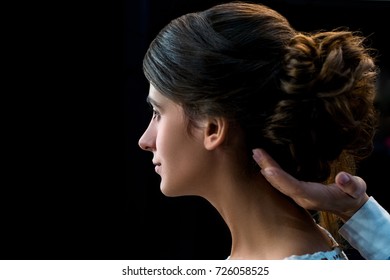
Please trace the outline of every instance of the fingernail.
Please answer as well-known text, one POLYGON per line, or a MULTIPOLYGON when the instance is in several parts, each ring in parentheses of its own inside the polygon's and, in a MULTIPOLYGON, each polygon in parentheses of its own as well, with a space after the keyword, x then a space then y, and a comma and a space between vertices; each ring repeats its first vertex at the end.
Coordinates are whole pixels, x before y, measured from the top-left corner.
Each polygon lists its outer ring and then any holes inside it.
POLYGON ((253 157, 256 162, 260 162, 262 158, 262 155, 260 151, 256 149, 254 149, 252 151, 253 153, 253 157))
POLYGON ((341 173, 339 179, 340 184, 344 185, 349 183, 350 181, 350 177, 345 173, 341 173))

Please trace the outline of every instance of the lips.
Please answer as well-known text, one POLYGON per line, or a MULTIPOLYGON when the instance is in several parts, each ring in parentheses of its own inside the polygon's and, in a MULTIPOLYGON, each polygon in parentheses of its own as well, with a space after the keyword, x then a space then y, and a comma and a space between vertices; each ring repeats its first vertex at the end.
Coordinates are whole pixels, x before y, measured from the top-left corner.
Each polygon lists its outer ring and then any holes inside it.
POLYGON ((161 174, 159 172, 161 168, 161 164, 159 163, 157 163, 153 162, 153 163, 155 166, 155 172, 159 174, 161 174))

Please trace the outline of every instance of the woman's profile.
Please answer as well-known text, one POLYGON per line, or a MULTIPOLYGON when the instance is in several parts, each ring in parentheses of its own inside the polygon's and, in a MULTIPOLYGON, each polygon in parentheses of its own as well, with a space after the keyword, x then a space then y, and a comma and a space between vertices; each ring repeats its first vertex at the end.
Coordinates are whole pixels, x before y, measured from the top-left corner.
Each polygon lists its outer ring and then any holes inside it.
POLYGON ((345 254, 333 235, 332 226, 337 226, 337 221, 324 218, 320 226, 310 213, 296 204, 293 200, 274 189, 263 177, 252 157, 252 148, 265 148, 287 172, 301 180, 324 182, 340 169, 352 171, 356 162, 370 153, 377 118, 373 104, 377 70, 369 50, 363 46, 364 38, 347 30, 338 30, 304 33, 295 30, 283 15, 263 5, 238 2, 216 5, 208 10, 184 15, 170 22, 151 43, 144 59, 144 73, 151 86, 147 100, 153 108, 153 115, 148 127, 139 141, 140 148, 153 153, 152 161, 161 179, 160 189, 167 196, 197 195, 205 198, 217 209, 229 228, 232 239, 230 259, 347 259, 345 254))

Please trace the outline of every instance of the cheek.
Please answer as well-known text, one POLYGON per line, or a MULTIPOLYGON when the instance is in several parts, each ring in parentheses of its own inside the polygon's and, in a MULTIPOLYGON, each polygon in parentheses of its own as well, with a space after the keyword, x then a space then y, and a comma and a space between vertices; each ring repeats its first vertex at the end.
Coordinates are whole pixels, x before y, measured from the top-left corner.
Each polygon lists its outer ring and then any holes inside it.
POLYGON ((203 189, 207 187, 206 184, 208 181, 210 169, 207 166, 207 162, 200 158, 199 153, 195 156, 191 154, 178 153, 175 157, 172 157, 170 161, 166 161, 161 173, 161 184, 160 186, 161 190, 165 195, 170 196, 197 195, 201 195, 204 191, 203 189))
POLYGON ((158 153, 162 160, 168 160, 175 157, 178 151, 180 151, 185 144, 183 140, 183 136, 173 127, 164 123, 160 127, 156 139, 156 148, 158 153))
POLYGON ((163 141, 165 135, 161 135, 161 156, 163 157, 161 179, 161 189, 164 194, 169 196, 184 195, 192 195, 199 194, 199 187, 205 179, 207 174, 207 156, 206 151, 203 147, 202 141, 199 139, 190 138, 187 134, 175 134, 175 137, 173 132, 169 134, 169 141, 163 141))

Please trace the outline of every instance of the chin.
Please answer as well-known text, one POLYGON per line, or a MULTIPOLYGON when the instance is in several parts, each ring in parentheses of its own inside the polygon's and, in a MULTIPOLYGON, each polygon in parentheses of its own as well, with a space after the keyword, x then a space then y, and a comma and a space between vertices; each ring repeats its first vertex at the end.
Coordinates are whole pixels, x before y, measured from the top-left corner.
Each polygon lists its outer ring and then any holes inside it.
POLYGON ((183 190, 179 188, 170 186, 171 187, 169 187, 165 185, 165 187, 162 183, 160 186, 160 190, 165 196, 170 197, 176 197, 188 195, 188 193, 183 192, 183 190))
POLYGON ((162 193, 167 197, 178 197, 183 196, 183 194, 179 194, 172 192, 161 190, 162 193))
POLYGON ((161 192, 166 196, 169 197, 175 197, 180 195, 178 194, 173 190, 169 188, 165 187, 162 184, 160 187, 161 192))

